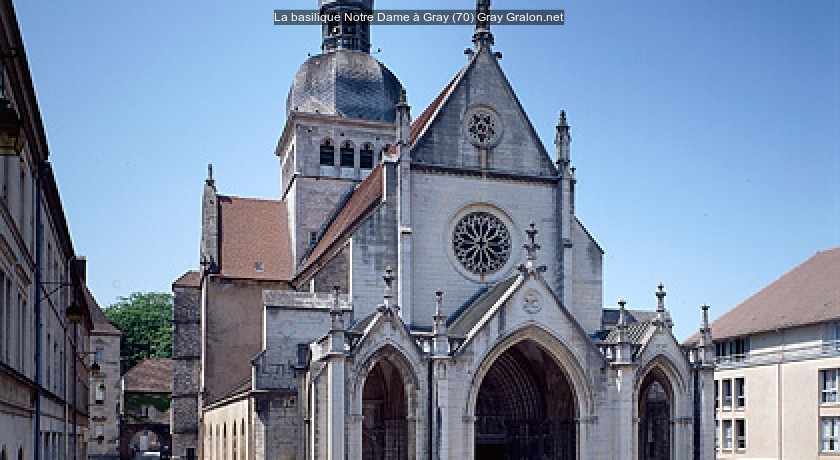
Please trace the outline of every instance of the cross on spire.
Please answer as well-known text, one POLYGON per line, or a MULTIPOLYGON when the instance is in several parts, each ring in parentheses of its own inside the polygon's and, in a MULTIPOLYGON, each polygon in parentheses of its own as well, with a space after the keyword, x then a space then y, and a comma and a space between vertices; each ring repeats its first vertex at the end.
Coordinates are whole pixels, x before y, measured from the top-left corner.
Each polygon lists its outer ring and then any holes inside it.
POLYGON ((477 49, 483 46, 491 47, 494 43, 494 39, 490 29, 489 15, 490 7, 490 0, 477 0, 476 5, 476 22, 475 31, 472 40, 477 49))
POLYGON ((535 223, 531 220, 529 228, 525 230, 529 240, 530 241, 523 246, 527 252, 527 261, 535 261, 537 258, 537 252, 540 248, 540 245, 536 243, 536 238, 538 231, 535 227, 535 223))

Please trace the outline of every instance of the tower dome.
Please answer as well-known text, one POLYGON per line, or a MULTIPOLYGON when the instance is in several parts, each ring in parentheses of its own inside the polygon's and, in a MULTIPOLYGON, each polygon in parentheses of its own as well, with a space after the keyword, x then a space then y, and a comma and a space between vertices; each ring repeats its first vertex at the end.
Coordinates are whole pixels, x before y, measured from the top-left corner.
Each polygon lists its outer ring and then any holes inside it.
POLYGON ((319 0, 320 13, 328 18, 322 26, 322 54, 310 57, 300 68, 295 77, 287 99, 287 116, 294 112, 316 113, 376 121, 394 122, 396 118, 396 105, 399 101, 402 85, 390 70, 369 54, 370 44, 370 23, 365 19, 373 10, 373 0, 319 0), (361 13, 360 15, 344 15, 348 12, 361 13))
POLYGON ((396 117, 396 105, 399 99, 402 86, 393 73, 372 56, 365 52, 348 50, 340 50, 311 57, 301 66, 295 77, 287 99, 287 117, 294 111, 332 115, 376 121, 394 122, 396 117))

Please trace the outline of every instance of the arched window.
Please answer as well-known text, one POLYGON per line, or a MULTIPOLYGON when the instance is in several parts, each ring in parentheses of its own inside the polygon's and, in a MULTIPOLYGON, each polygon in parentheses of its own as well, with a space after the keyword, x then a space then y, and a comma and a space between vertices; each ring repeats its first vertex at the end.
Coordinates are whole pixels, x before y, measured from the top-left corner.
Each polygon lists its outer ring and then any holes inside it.
POLYGON ((342 145, 340 152, 340 166, 350 168, 354 167, 355 149, 351 141, 345 141, 342 145))
POLYGON ((98 404, 103 404, 105 399, 105 394, 106 388, 103 382, 96 387, 95 394, 95 403, 98 404))
POLYGON ((223 460, 227 460, 227 439, 226 428, 226 424, 227 423, 223 424, 222 432, 222 436, 221 459, 223 460))
POLYGON ((320 166, 334 166, 335 162, 334 154, 335 150, 332 142, 330 139, 326 139, 321 143, 320 150, 320 166))
POLYGON ((360 164, 360 169, 373 169, 374 155, 372 144, 367 143, 362 146, 362 148, 360 151, 360 158, 359 162, 360 164))

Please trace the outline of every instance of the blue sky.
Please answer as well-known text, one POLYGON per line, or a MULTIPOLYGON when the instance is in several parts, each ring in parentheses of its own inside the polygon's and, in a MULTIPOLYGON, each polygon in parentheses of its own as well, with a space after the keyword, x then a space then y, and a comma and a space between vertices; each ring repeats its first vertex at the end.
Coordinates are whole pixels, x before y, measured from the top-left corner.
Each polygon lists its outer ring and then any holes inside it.
MULTIPOLYGON (((550 152, 558 112, 565 108, 572 128, 572 160, 578 171, 577 214, 605 250, 604 297, 608 306, 625 297, 630 308, 654 308, 654 286, 664 281, 678 337, 685 338, 698 328, 701 303, 710 303, 715 318, 814 253, 840 244, 840 3, 835 0, 791 1, 741 0, 686 2, 647 0, 641 2, 493 0, 493 8, 565 8, 566 26, 495 26, 496 50, 503 52, 502 66, 550 152)), ((221 193, 271 198, 279 197, 279 164, 273 153, 284 123, 286 94, 297 67, 321 45, 319 27, 272 25, 274 8, 314 8, 316 0, 253 0, 238 2, 180 0, 41 2, 16 0, 16 6, 61 192, 77 252, 88 257, 89 283, 103 306, 138 289, 168 291, 173 280, 198 262, 201 189, 208 162, 212 162, 221 193)), ((377 26, 372 31, 373 48, 407 88, 414 115, 419 113, 465 63, 463 49, 470 45, 470 26, 377 26)), ((472 8, 475 2, 378 0, 376 8, 472 8)))

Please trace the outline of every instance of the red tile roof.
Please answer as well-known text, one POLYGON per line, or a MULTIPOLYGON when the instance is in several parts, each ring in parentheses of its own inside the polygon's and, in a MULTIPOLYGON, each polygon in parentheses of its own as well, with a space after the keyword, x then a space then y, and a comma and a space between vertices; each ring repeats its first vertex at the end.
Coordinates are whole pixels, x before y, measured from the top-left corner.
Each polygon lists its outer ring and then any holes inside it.
POLYGON ((370 210, 380 203, 383 191, 383 175, 382 164, 375 167, 369 174, 357 187, 342 209, 332 221, 322 237, 309 255, 300 273, 304 272, 313 265, 339 243, 343 241, 345 236, 360 223, 370 210))
POLYGON ((276 280, 290 280, 294 273, 286 203, 282 201, 245 198, 218 195, 219 221, 220 273, 224 277, 276 280))
POLYGON ((149 393, 171 393, 173 385, 173 360, 170 358, 150 358, 140 362, 123 375, 124 392, 149 393))
POLYGON ((173 287, 200 287, 200 272, 195 270, 189 270, 180 277, 173 283, 173 287))
MULTIPOLYGON (((712 323, 712 336, 714 340, 722 339, 840 319, 840 247, 817 253, 753 295, 712 323)), ((697 333, 685 342, 692 343, 697 341, 697 333)))

